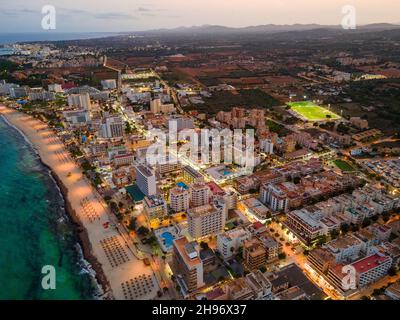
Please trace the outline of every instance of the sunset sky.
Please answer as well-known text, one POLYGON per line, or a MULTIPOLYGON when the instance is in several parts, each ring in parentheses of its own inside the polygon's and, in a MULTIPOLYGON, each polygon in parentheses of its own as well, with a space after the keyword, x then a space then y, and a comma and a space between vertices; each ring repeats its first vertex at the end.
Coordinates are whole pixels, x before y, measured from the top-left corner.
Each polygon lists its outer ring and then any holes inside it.
POLYGON ((243 26, 266 24, 277 24, 312 23, 336 25, 340 24, 342 17, 341 9, 345 5, 353 5, 357 11, 357 24, 364 24, 381 22, 400 23, 400 0, 394 0, 283 0, 204 0, 200 1, 192 0, 57 0, 0 0, 0 32, 41 32, 42 6, 48 4, 54 5, 57 11, 57 32, 79 32, 130 31, 210 24, 214 24, 238 27, 243 26))

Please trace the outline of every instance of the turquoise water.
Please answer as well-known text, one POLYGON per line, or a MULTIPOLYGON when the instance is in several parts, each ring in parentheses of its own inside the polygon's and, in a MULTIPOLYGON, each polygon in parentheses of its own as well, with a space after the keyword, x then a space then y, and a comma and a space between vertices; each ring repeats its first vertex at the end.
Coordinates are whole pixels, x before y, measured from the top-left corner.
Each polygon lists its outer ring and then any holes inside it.
POLYGON ((177 186, 186 190, 188 190, 189 189, 187 185, 183 182, 179 182, 178 181, 177 186))
POLYGON ((134 201, 138 202, 143 200, 145 196, 141 191, 137 185, 136 184, 132 184, 134 185, 128 186, 125 188, 129 194, 130 194, 134 201))
POLYGON ((63 207, 63 200, 55 183, 30 146, 16 130, 8 126, 0 116, 0 288, 0 299, 90 299, 93 294, 93 280, 86 272, 82 272, 83 265, 74 227, 66 216, 63 207), (43 290, 41 284, 43 275, 41 271, 44 265, 53 265, 56 271, 56 290, 43 290))
POLYGON ((169 232, 165 232, 160 235, 165 239, 165 244, 167 248, 168 248, 172 247, 174 239, 173 235, 169 232))

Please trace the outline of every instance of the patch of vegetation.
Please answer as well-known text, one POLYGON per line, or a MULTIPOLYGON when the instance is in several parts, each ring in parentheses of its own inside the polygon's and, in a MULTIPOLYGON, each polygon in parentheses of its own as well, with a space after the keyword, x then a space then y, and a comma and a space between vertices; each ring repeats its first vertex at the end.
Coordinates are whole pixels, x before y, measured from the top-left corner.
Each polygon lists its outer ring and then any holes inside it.
POLYGON ((234 107, 240 106, 248 109, 255 108, 270 108, 274 106, 280 105, 280 102, 271 96, 267 93, 259 89, 247 89, 245 90, 239 90, 237 94, 230 91, 222 91, 214 92, 211 97, 204 99, 205 103, 204 105, 199 105, 196 107, 200 113, 204 112, 210 114, 215 114, 220 111, 230 111, 234 107))
POLYGON ((275 132, 276 133, 280 136, 285 136, 289 134, 291 132, 282 125, 272 120, 268 119, 266 121, 266 124, 271 132, 275 132))
POLYGON ((339 160, 335 160, 334 163, 338 168, 345 172, 351 172, 356 170, 350 165, 350 164, 345 161, 338 159, 339 160))

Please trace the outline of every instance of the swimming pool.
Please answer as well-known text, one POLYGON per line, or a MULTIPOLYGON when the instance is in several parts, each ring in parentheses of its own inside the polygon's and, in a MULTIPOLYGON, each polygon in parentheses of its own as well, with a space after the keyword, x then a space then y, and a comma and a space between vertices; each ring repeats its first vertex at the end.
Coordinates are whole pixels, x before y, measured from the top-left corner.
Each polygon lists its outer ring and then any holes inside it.
POLYGON ((166 231, 161 234, 161 236, 165 241, 165 246, 168 248, 172 247, 174 238, 172 234, 170 232, 166 231))
POLYGON ((132 184, 134 185, 128 186, 126 187, 126 191, 131 195, 134 200, 134 201, 138 202, 143 200, 145 196, 140 190, 138 186, 136 184, 132 184))
POLYGON ((186 190, 188 189, 188 187, 185 183, 181 182, 179 182, 178 181, 177 186, 186 190))
POLYGON ((223 176, 227 176, 231 174, 233 172, 227 168, 223 168, 219 170, 218 173, 223 176))

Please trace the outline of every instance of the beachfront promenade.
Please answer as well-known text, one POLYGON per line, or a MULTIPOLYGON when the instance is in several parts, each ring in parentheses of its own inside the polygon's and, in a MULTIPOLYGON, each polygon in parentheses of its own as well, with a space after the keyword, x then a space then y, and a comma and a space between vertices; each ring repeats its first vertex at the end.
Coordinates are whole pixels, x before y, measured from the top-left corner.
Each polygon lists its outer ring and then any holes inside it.
MULTIPOLYGON (((151 299, 156 297, 159 285, 152 269, 135 256, 133 246, 128 242, 129 236, 124 229, 118 226, 116 220, 102 201, 93 187, 85 178, 82 173, 82 169, 75 163, 56 134, 41 121, 12 109, 0 106, 0 113, 13 125, 22 131, 38 152, 42 162, 48 166, 59 179, 67 191, 67 201, 82 227, 86 230, 88 243, 84 243, 84 251, 90 250, 90 254, 94 257, 101 266, 94 264, 94 268, 99 274, 100 281, 106 286, 105 297, 120 299, 151 299), (110 223, 109 228, 105 227, 105 223, 110 223)), ((57 260, 53 264, 57 266, 57 260)))

